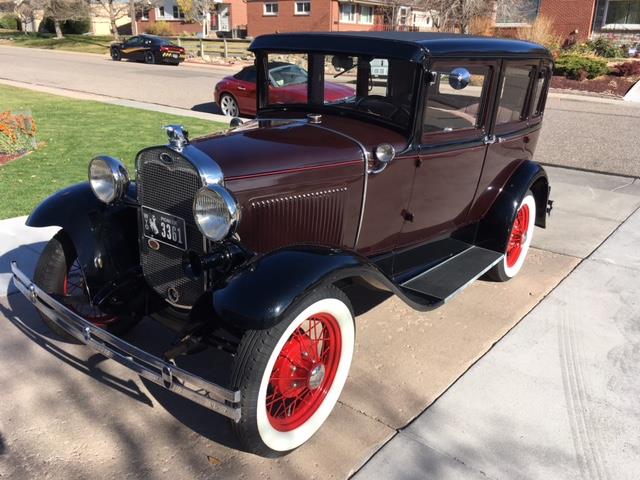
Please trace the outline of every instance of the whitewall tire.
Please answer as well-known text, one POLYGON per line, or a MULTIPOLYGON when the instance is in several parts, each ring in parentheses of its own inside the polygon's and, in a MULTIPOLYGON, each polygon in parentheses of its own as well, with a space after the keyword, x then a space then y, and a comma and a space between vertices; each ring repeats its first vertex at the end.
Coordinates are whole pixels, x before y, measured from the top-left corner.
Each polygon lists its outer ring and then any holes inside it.
POLYGON ((327 286, 309 295, 291 312, 285 314, 281 322, 267 330, 246 332, 239 347, 232 377, 233 387, 241 390, 242 420, 232 425, 247 450, 253 453, 269 457, 280 456, 304 444, 318 431, 333 410, 347 379, 354 351, 355 331, 352 309, 348 299, 343 292, 332 286, 327 286))

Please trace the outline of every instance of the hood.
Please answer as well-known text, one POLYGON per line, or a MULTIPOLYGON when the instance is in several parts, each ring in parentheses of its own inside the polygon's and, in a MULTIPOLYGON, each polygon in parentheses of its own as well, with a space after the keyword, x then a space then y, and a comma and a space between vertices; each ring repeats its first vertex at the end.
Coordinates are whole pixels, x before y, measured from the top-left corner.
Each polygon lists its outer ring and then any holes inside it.
POLYGON ((219 134, 192 140, 192 144, 219 164, 227 181, 237 178, 294 170, 310 169, 323 166, 351 162, 364 162, 363 155, 358 144, 353 140, 339 133, 327 129, 322 126, 309 123, 304 119, 272 120, 251 121, 235 129, 219 134))

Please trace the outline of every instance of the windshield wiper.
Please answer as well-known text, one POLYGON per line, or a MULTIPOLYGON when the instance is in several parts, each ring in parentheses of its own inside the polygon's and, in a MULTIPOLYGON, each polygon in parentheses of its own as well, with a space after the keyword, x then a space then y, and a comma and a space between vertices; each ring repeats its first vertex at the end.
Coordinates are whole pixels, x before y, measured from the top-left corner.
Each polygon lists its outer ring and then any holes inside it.
POLYGON ((354 64, 353 66, 333 76, 333 78, 336 78, 352 70, 357 67, 357 64, 354 64))

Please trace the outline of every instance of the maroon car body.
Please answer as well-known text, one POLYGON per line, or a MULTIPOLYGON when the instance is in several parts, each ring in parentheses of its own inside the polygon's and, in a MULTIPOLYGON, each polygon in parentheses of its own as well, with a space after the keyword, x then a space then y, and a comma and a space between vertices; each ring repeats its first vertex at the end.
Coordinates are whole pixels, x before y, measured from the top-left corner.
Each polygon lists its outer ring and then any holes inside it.
POLYGON ((258 115, 245 123, 234 117, 228 130, 191 140, 181 126, 168 126, 169 144, 142 149, 136 159, 136 181, 132 182, 122 161, 101 155, 90 162, 89 182, 69 187, 41 203, 26 221, 32 227, 58 225, 62 229, 45 248, 32 281, 14 263, 15 284, 43 314, 44 321, 57 332, 80 341, 161 386, 228 417, 245 450, 264 456, 281 456, 309 440, 330 414, 347 379, 355 344, 355 314, 349 298, 359 287, 390 291, 416 310, 427 311, 441 306, 478 277, 506 282, 521 270, 536 226, 546 228, 550 188, 546 173, 534 160, 553 63, 550 53, 541 46, 521 41, 446 34, 388 33, 281 34, 258 37, 252 44, 256 67, 217 85, 218 100, 230 91, 243 93, 240 110, 258 115), (177 337, 159 359, 119 337, 146 314, 175 330, 177 337), (212 347, 232 360, 231 375, 222 379, 197 376, 176 366, 181 356, 212 347), (384 78, 373 75, 375 65, 385 65, 384 78))
MULTIPOLYGON (((248 66, 232 76, 227 76, 217 83, 214 90, 214 97, 215 101, 225 115, 234 116, 254 116, 256 112, 256 71, 255 66, 248 66), (230 100, 229 105, 223 105, 225 96, 230 100)), ((303 83, 297 83, 278 86, 274 79, 270 77, 270 92, 276 103, 298 103, 306 99, 307 91, 306 72, 304 72, 305 77, 303 83)), ((336 101, 355 96, 355 92, 353 88, 341 84, 326 82, 325 87, 325 97, 328 102, 336 101)), ((271 69, 293 68, 297 66, 281 62, 271 64, 271 69)))

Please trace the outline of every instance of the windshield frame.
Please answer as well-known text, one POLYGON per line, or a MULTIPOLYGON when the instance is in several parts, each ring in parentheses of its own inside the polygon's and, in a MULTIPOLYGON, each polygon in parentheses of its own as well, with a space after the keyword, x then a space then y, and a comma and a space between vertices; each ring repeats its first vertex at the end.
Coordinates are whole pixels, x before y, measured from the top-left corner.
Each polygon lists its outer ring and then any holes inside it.
MULTIPOLYGON (((268 89, 271 84, 268 65, 269 54, 281 55, 293 52, 278 50, 255 50, 256 59, 257 103, 257 115, 266 114, 275 114, 279 112, 298 112, 327 114, 348 117, 390 128, 407 135, 413 135, 416 121, 419 115, 418 108, 421 92, 420 84, 423 73, 423 64, 401 58, 369 54, 368 57, 404 61, 413 67, 413 79, 409 120, 405 123, 399 124, 381 115, 376 115, 352 108, 341 107, 337 104, 324 103, 324 82, 331 82, 331 78, 324 78, 324 57, 336 54, 329 51, 316 51, 294 52, 298 54, 306 54, 308 58, 307 103, 288 103, 268 104, 268 89)), ((354 57, 364 57, 364 55, 353 54, 354 57)))

